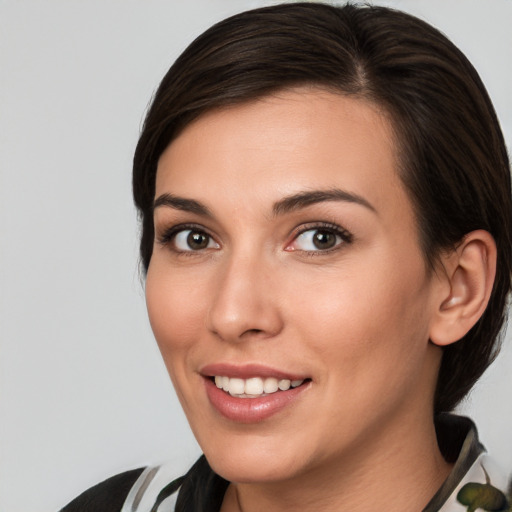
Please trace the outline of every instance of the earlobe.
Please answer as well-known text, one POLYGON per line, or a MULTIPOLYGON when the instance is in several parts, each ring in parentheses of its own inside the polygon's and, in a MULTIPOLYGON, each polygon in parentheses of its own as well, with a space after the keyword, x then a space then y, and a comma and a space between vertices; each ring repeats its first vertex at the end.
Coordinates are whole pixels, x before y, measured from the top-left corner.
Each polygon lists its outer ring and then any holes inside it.
POLYGON ((430 339, 435 345, 444 346, 456 342, 464 336, 477 322, 484 312, 489 300, 494 282, 496 267, 496 245, 494 239, 487 231, 477 230, 466 235, 460 245, 451 253, 443 258, 444 275, 445 285, 441 287, 435 313, 430 326, 430 339))

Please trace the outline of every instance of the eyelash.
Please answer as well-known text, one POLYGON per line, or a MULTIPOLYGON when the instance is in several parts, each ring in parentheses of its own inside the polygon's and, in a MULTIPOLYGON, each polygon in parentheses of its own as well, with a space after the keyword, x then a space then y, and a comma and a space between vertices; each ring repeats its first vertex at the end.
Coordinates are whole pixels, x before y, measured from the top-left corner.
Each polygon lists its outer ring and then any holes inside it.
MULTIPOLYGON (((350 244, 353 240, 353 235, 348 231, 335 224, 327 222, 313 222, 302 225, 293 232, 291 242, 286 245, 288 247, 298 240, 301 235, 310 231, 325 231, 341 238, 341 243, 337 243, 334 247, 326 249, 312 250, 291 249, 290 251, 296 251, 311 256, 317 256, 339 250, 344 244, 350 244)), ((214 238, 202 226, 195 224, 180 224, 164 230, 162 234, 157 237, 158 243, 163 246, 168 246, 173 243, 177 235, 183 231, 190 230, 198 233, 202 233, 214 241, 214 238)), ((185 251, 172 247, 173 252, 182 255, 191 256, 203 252, 200 250, 193 250, 185 251)))
MULTIPOLYGON (((167 246, 171 245, 174 241, 176 237, 180 232, 189 230, 198 233, 204 234, 212 240, 214 239, 202 226, 195 224, 180 224, 171 227, 163 231, 163 233, 159 236, 157 238, 158 243, 163 246, 167 246)), ((174 252, 180 255, 191 256, 203 252, 199 250, 195 251, 191 249, 192 250, 186 251, 180 250, 174 247, 170 247, 174 252)))
POLYGON ((312 251, 297 249, 290 249, 293 251, 297 251, 309 256, 314 257, 324 255, 341 249, 345 244, 349 244, 353 242, 353 235, 347 230, 333 223, 325 222, 313 222, 300 226, 293 234, 292 241, 287 245, 289 246, 298 240, 301 235, 306 233, 309 231, 324 231, 340 237, 341 242, 336 244, 334 247, 322 250, 310 250, 312 251))

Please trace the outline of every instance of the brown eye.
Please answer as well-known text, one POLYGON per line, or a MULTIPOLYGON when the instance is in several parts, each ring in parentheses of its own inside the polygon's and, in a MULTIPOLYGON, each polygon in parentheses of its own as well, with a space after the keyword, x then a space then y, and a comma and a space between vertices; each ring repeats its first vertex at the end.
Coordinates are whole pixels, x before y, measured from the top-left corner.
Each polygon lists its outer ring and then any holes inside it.
POLYGON ((198 250, 206 248, 208 245, 209 240, 209 236, 203 233, 195 232, 191 231, 187 237, 187 243, 189 247, 193 250, 198 250))
POLYGON ((312 242, 314 246, 318 249, 322 250, 329 249, 335 246, 337 242, 337 237, 334 233, 322 230, 316 230, 312 237, 312 242))
POLYGON ((325 251, 332 249, 346 241, 342 235, 333 229, 323 228, 317 228, 313 229, 309 229, 299 234, 290 247, 293 250, 298 250, 306 252, 314 252, 325 251))
POLYGON ((204 232, 196 229, 185 229, 176 233, 174 236, 173 244, 178 251, 186 252, 197 251, 213 248, 219 248, 219 245, 215 242, 211 236, 204 232))
POLYGON ((299 251, 312 254, 315 253, 319 254, 340 248, 344 245, 352 243, 352 234, 335 224, 322 225, 321 224, 304 230, 296 236, 294 240, 284 249, 288 251, 299 251))

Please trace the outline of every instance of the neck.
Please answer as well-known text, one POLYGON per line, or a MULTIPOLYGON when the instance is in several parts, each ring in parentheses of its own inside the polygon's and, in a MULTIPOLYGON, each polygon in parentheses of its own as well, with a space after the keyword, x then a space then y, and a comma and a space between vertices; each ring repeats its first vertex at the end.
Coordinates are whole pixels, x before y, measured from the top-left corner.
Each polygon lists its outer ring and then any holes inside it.
POLYGON ((305 473, 294 476, 286 481, 229 485, 221 512, 254 512, 264 510, 271 512, 305 511, 328 512, 347 510, 354 512, 368 512, 377 510, 412 511, 421 511, 449 474, 451 467, 443 458, 438 447, 433 420, 428 417, 419 420, 414 410, 405 421, 403 415, 399 425, 393 424, 384 429, 380 426, 378 436, 366 438, 363 445, 352 447, 351 453, 333 455, 332 459, 305 473), (423 427, 418 430, 418 423, 423 427))

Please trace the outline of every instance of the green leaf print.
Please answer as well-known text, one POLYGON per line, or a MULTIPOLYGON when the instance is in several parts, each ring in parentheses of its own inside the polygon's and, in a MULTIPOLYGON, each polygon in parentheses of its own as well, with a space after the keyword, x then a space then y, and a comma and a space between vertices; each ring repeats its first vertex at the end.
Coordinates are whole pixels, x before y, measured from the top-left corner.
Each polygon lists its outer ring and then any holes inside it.
POLYGON ((488 473, 482 465, 486 480, 485 484, 473 482, 467 483, 462 487, 457 495, 457 501, 467 507, 467 512, 474 512, 478 510, 482 510, 486 512, 507 512, 510 510, 507 498, 503 492, 492 485, 488 473))

